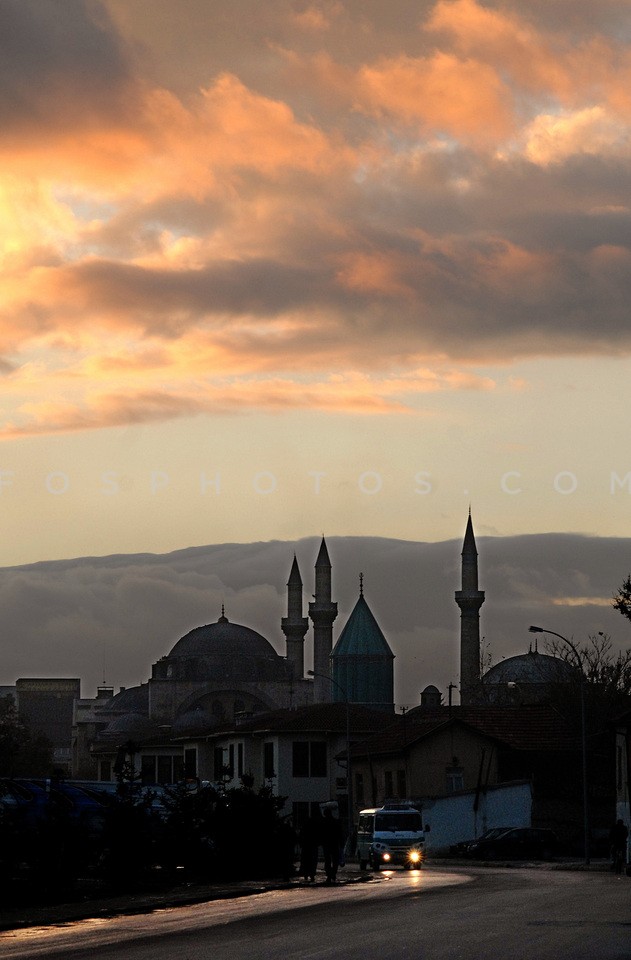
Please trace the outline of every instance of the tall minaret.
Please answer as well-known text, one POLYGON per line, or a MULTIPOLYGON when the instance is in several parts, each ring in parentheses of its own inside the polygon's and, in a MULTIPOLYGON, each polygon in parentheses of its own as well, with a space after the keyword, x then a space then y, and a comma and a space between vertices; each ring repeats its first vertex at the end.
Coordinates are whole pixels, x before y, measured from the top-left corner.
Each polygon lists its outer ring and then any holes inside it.
POLYGON ((303 616, 303 586, 295 554, 287 585, 287 617, 283 617, 281 621, 281 628, 286 638, 286 650, 287 660, 291 667, 293 678, 300 678, 304 677, 304 640, 308 625, 308 618, 303 616))
POLYGON ((323 536, 315 567, 315 587, 314 602, 309 602, 309 614, 314 624, 314 703, 331 701, 331 677, 332 626, 337 614, 337 603, 331 602, 331 565, 324 537, 323 536))
POLYGON ((465 705, 478 702, 480 689, 480 645, 479 612, 485 597, 484 592, 478 589, 478 558, 470 510, 462 549, 462 589, 455 592, 455 599, 461 611, 460 666, 460 694, 461 704, 465 705))

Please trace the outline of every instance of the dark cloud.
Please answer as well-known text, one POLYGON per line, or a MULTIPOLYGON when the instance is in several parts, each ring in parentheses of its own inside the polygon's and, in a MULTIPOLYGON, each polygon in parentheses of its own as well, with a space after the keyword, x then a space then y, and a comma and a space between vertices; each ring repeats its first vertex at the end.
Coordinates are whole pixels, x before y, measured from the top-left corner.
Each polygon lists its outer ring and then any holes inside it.
MULTIPOLYGON (((191 548, 163 555, 128 555, 49 562, 0 570, 0 593, 4 635, 2 684, 23 676, 80 676, 86 696, 102 681, 128 686, 148 679, 153 662, 168 652, 179 638, 195 626, 218 619, 223 603, 229 619, 259 630, 281 654, 285 645, 279 622, 286 608, 285 586, 295 549, 305 587, 305 603, 311 598, 317 537, 291 543, 278 541, 191 548)), ((610 598, 629 571, 631 540, 554 534, 499 538, 478 537, 480 585, 487 593, 481 612, 481 633, 494 661, 527 651, 531 638, 527 629, 531 622, 552 629, 579 643, 601 630, 612 636, 614 649, 630 647, 631 626, 610 607, 610 598)), ((461 542, 423 543, 387 539, 331 537, 327 540, 333 566, 333 595, 340 605, 334 633, 337 637, 359 594, 359 572, 363 572, 365 595, 395 654, 396 702, 415 703, 423 686, 434 682, 443 691, 458 678, 459 612, 452 596, 459 587, 461 542)))
POLYGON ((76 129, 77 125, 94 124, 127 113, 127 98, 132 96, 133 85, 122 40, 109 22, 103 4, 82 0, 4 0, 0 5, 0 121, 5 142, 17 133, 23 135, 30 129, 36 137, 53 127, 63 130, 76 129))

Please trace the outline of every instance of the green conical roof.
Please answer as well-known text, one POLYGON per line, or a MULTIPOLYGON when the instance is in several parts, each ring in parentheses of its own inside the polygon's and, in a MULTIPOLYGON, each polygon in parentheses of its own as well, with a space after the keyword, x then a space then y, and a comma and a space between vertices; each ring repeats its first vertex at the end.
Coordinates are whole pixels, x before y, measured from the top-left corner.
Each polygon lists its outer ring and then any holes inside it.
POLYGON ((332 657, 357 656, 394 656, 379 626, 362 593, 359 598, 332 652, 332 657))

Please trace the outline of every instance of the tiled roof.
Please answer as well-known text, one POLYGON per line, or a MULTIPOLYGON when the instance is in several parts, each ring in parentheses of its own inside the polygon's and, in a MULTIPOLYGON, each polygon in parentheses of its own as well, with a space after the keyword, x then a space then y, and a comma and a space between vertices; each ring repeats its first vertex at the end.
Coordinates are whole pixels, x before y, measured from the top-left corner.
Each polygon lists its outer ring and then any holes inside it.
MULTIPOLYGON (((271 733, 294 732, 328 732, 345 733, 347 728, 347 703, 323 703, 291 709, 282 709, 266 712, 213 730, 208 736, 225 735, 230 732, 271 733)), ((384 723, 395 717, 386 715, 381 711, 376 711, 354 704, 348 704, 348 718, 350 731, 354 736, 371 734, 383 727, 384 723)))
POLYGON ((433 709, 417 708, 404 715, 398 715, 388 727, 360 744, 354 745, 353 752, 356 756, 396 753, 432 734, 442 727, 451 723, 462 723, 484 735, 514 749, 525 750, 565 750, 575 748, 578 741, 567 720, 552 706, 544 704, 518 706, 440 707, 433 709))
POLYGON ((378 656, 393 659, 392 652, 376 620, 362 593, 343 629, 332 653, 333 659, 345 656, 378 656))

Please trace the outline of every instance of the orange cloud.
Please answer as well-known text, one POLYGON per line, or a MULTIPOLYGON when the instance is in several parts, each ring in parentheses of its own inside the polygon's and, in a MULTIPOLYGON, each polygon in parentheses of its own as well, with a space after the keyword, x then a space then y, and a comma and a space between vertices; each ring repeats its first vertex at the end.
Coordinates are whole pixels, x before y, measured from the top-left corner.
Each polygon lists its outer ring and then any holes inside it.
MULTIPOLYGON (((231 43, 224 49, 204 19, 195 51, 204 65, 203 83, 176 85, 166 56, 183 38, 166 2, 159 6, 177 34, 148 42, 144 54, 126 39, 125 24, 143 17, 120 2, 118 32, 101 7, 98 24, 78 0, 78 21, 62 12, 64 29, 50 34, 51 58, 68 110, 51 103, 47 65, 27 56, 27 71, 6 57, 0 65, 8 89, 26 89, 24 117, 9 110, 0 157, 0 340, 3 397, 18 429, 70 429, 137 416, 157 419, 258 404, 269 410, 293 406, 292 391, 303 391, 317 409, 413 410, 415 396, 430 389, 492 389, 489 385, 441 370, 438 383, 416 373, 431 357, 509 361, 515 356, 544 352, 628 349, 628 172, 631 61, 628 44, 593 27, 578 36, 548 23, 541 12, 464 0, 401 4, 402 21, 359 2, 284 4, 281 13, 238 1, 237 10, 250 13, 247 39, 227 21, 220 26, 231 43), (87 40, 99 50, 92 79, 85 58, 87 40), (39 403, 46 389, 61 399, 55 410, 39 403), (364 384, 346 372, 356 368, 375 377, 364 384), (204 401, 196 401, 193 380, 205 383, 204 401), (153 401, 155 382, 164 383, 166 399, 153 401)), ((29 12, 34 51, 58 3, 10 3, 13 13, 29 12)), ((203 21, 205 3, 194 6, 203 21)))
POLYGON ((437 52, 430 58, 413 58, 402 56, 362 68, 357 79, 356 96, 359 107, 377 115, 392 114, 407 123, 416 122, 424 129, 439 132, 476 144, 486 144, 509 136, 513 129, 511 96, 493 67, 473 59, 462 60, 450 53, 437 52))
MULTIPOLYGON (((446 390, 491 390, 496 385, 489 379, 458 370, 420 368, 400 376, 381 378, 355 372, 333 375, 322 381, 306 381, 288 377, 215 379, 166 381, 161 391, 141 385, 138 368, 131 364, 116 368, 117 378, 128 383, 124 390, 96 393, 90 389, 81 400, 56 400, 48 398, 22 403, 0 429, 0 439, 112 427, 135 423, 147 423, 201 415, 236 414, 254 409, 277 413, 285 410, 302 409, 352 414, 373 415, 412 414, 415 410, 415 397, 446 390)), ((86 377, 90 372, 89 366, 82 371, 86 377)))

